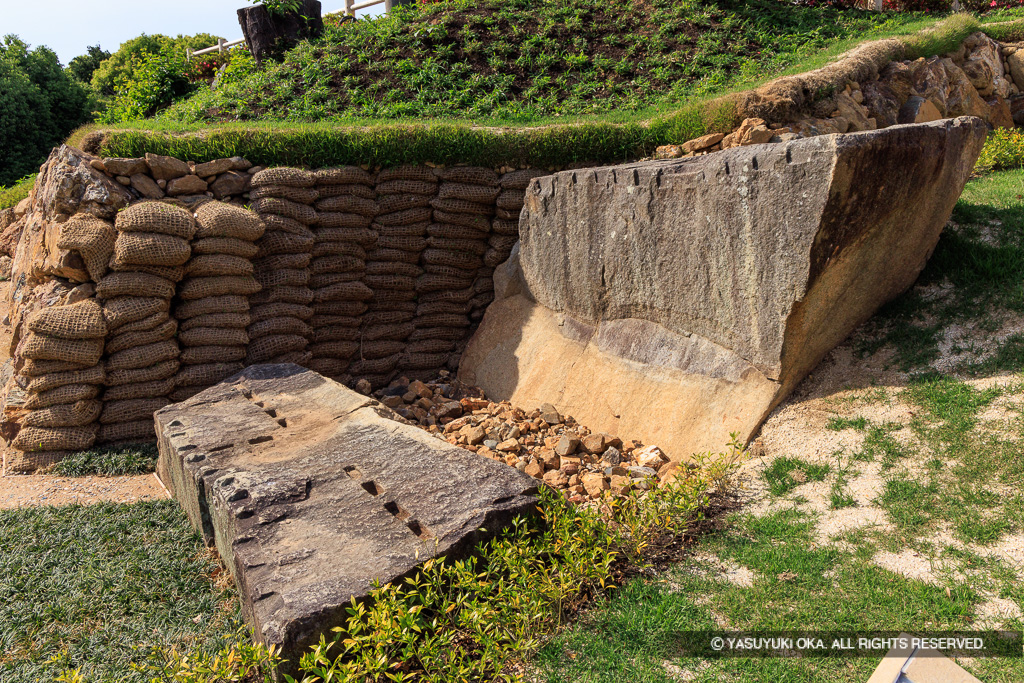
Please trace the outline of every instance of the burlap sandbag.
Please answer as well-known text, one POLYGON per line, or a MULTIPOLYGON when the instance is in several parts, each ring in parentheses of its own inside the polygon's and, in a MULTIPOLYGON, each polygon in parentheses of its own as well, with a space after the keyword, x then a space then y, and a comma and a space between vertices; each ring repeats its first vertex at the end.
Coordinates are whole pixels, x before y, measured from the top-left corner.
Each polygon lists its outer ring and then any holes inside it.
POLYGON ((317 185, 318 195, 321 199, 338 196, 355 196, 360 198, 374 200, 377 195, 374 187, 358 184, 342 184, 338 185, 317 185))
MULTIPOLYGON (((505 220, 498 218, 492 219, 492 233, 500 235, 519 235, 519 224, 518 220, 505 220)), ((455 235, 438 235, 444 237, 455 237, 455 235)))
POLYGON ((396 341, 405 340, 415 329, 415 325, 411 323, 401 324, 373 325, 363 327, 361 331, 361 338, 364 342, 375 341, 396 341))
MULTIPOLYGON (((330 303, 331 308, 335 312, 329 315, 348 317, 353 317, 357 318, 363 315, 368 309, 367 303, 360 301, 335 301, 330 303)), ((322 324, 341 324, 334 322, 325 322, 324 314, 313 317, 311 324, 316 327, 322 324)))
POLYGON ((260 271, 256 273, 255 278, 261 287, 266 288, 280 286, 288 286, 297 287, 308 286, 310 275, 309 269, 279 269, 278 270, 260 271))
POLYGON ((484 255, 484 262, 486 266, 495 267, 505 262, 508 258, 509 252, 502 250, 491 248, 490 247, 484 255))
POLYGON ((209 202, 199 207, 195 213, 197 239, 214 238, 232 238, 253 242, 262 237, 265 231, 265 225, 256 214, 240 207, 220 202, 209 202))
POLYGON ((334 255, 326 257, 321 257, 317 258, 310 263, 309 270, 311 274, 315 274, 345 272, 362 272, 366 270, 366 262, 362 259, 353 256, 343 255, 334 255))
POLYGON ((550 175, 550 172, 544 170, 533 168, 527 168, 510 172, 501 176, 500 181, 500 186, 504 189, 521 190, 525 190, 533 178, 550 175))
POLYGON ((270 335, 253 340, 248 347, 246 359, 247 364, 252 364, 265 362, 276 356, 286 353, 305 350, 307 345, 307 338, 297 335, 270 335))
MULTIPOLYGON (((317 225, 321 228, 350 228, 355 229, 362 228, 366 228, 373 222, 374 218, 353 213, 325 212, 318 212, 317 221, 317 225)), ((321 230, 317 230, 317 236, 321 234, 321 230)))
POLYGON ((488 239, 489 246, 499 251, 510 252, 512 248, 518 240, 518 235, 500 235, 492 234, 488 239))
POLYGON ((469 287, 472 283, 473 277, 460 278, 449 275, 442 275, 427 273, 418 279, 416 285, 416 292, 421 293, 425 293, 440 290, 460 290, 469 287))
POLYGON ((525 201, 525 192, 522 190, 503 190, 496 198, 495 203, 498 208, 517 212, 521 210, 525 201))
POLYGON ((441 313, 419 316, 415 319, 414 323, 417 328, 444 327, 459 327, 463 328, 469 326, 470 322, 466 315, 446 314, 441 313))
POLYGON ((97 365, 86 369, 56 372, 32 378, 24 389, 30 393, 38 393, 71 384, 91 384, 102 385, 106 376, 103 365, 97 365))
POLYGON ((408 311, 388 310, 389 311, 374 311, 366 313, 362 316, 363 324, 367 326, 404 324, 412 321, 416 314, 412 311, 408 311))
MULTIPOLYGON (((319 344, 329 342, 354 342, 358 340, 360 335, 358 318, 355 323, 354 325, 331 325, 314 328, 310 341, 315 344, 319 344)), ((342 316, 330 316, 331 318, 338 319, 345 318, 342 316)))
POLYGON ((394 290, 411 290, 415 289, 416 278, 410 276, 390 275, 367 275, 362 280, 365 285, 376 291, 381 289, 394 290))
POLYGON ((389 295, 401 292, 382 290, 381 292, 375 293, 375 297, 368 302, 368 311, 400 311, 404 312, 415 313, 417 305, 415 296, 410 299, 405 299, 393 301, 382 300, 379 295, 384 294, 389 295))
POLYGON ((185 267, 185 273, 192 277, 198 277, 228 275, 254 275, 254 266, 250 260, 225 254, 210 254, 194 256, 188 261, 185 267))
POLYGON ((266 226, 266 233, 279 232, 307 237, 311 237, 313 234, 310 227, 291 218, 274 214, 265 214, 261 216, 266 226))
POLYGON ((405 341, 391 340, 378 340, 376 341, 364 342, 360 344, 359 354, 362 359, 369 360, 383 358, 403 352, 406 345, 405 341))
POLYGON ((418 296, 417 291, 403 290, 378 290, 370 302, 371 307, 373 307, 377 310, 384 310, 393 309, 394 306, 382 304, 393 304, 414 301, 418 296))
POLYGON ((251 205, 254 210, 261 215, 272 214, 283 216, 297 221, 307 226, 317 224, 317 213, 312 207, 285 199, 275 198, 261 198, 253 201, 251 205))
POLYGON ((476 293, 469 284, 464 289, 443 289, 423 294, 419 298, 419 302, 422 303, 433 301, 468 302, 476 293))
POLYGON ((267 303, 269 304, 255 305, 250 311, 250 318, 252 323, 273 318, 286 316, 293 317, 303 320, 310 320, 313 316, 313 310, 310 306, 296 304, 284 303, 267 303))
POLYGON ((258 241, 258 250, 256 256, 260 258, 280 254, 306 253, 311 252, 315 243, 315 239, 312 235, 305 236, 276 231, 267 233, 258 241))
POLYGON ((351 195, 342 195, 338 196, 322 199, 316 203, 317 210, 321 212, 339 212, 356 214, 371 218, 378 214, 377 203, 374 201, 351 195))
POLYGON ((178 338, 181 344, 185 346, 244 346, 249 343, 249 337, 244 328, 217 328, 197 327, 179 333, 178 338))
POLYGON ((449 353, 407 353, 401 359, 399 365, 400 369, 405 370, 415 370, 437 368, 443 367, 449 359, 449 353))
POLYGON ((364 247, 371 247, 377 242, 377 232, 365 227, 326 227, 318 229, 316 236, 317 242, 334 241, 347 242, 357 244, 364 247))
POLYGON ((382 169, 378 172, 377 180, 378 184, 388 181, 395 180, 416 180, 437 183, 437 177, 433 168, 427 166, 417 165, 401 165, 393 167, 382 169))
POLYGON ((309 267, 313 256, 307 252, 302 254, 279 254, 259 259, 252 264, 257 271, 261 271, 281 269, 301 269, 309 267))
POLYGON ((250 317, 248 313, 213 313, 193 317, 183 320, 181 324, 182 332, 201 327, 214 328, 246 328, 251 322, 250 317))
POLYGON ((255 257, 259 250, 257 246, 251 243, 232 238, 207 238, 192 242, 192 255, 204 255, 221 254, 233 256, 249 260, 255 257))
POLYGON ((427 247, 427 239, 421 237, 407 236, 379 236, 377 242, 377 247, 383 250, 397 250, 418 253, 427 247))
POLYGON ((182 320, 210 314, 243 314, 249 312, 249 302, 246 297, 227 295, 185 301, 177 306, 175 310, 175 317, 182 320))
POLYGON ((423 274, 423 270, 418 265, 414 264, 399 262, 370 262, 366 264, 365 271, 367 275, 401 275, 415 277, 423 274))
POLYGON ((442 182, 438 188, 438 199, 452 199, 488 205, 493 204, 501 191, 499 187, 453 182, 442 182))
POLYGON ((481 167, 467 166, 454 166, 451 167, 435 169, 435 175, 444 181, 459 183, 465 183, 489 186, 496 186, 500 179, 498 175, 493 169, 481 167))
POLYGON ((378 183, 376 187, 378 195, 398 195, 411 194, 432 196, 436 194, 437 188, 436 178, 434 181, 409 180, 390 180, 378 183))
POLYGON ((191 239, 195 232, 195 225, 192 214, 187 210, 167 203, 147 201, 134 204, 119 213, 116 218, 115 227, 120 232, 156 233, 172 236, 186 240, 191 239))
POLYGON ((287 167, 278 167, 263 170, 257 173, 252 177, 252 187, 257 188, 270 185, 281 185, 300 188, 308 188, 317 184, 317 177, 314 173, 300 169, 287 167))
POLYGON ((250 304, 254 306, 265 304, 280 303, 308 305, 313 301, 314 295, 313 291, 307 287, 272 287, 251 296, 249 299, 250 304))
POLYGON ((422 253, 421 258, 422 262, 426 264, 447 266, 463 270, 475 270, 483 265, 482 255, 464 251, 455 251, 443 249, 428 248, 422 253))
POLYGON ((255 340, 259 338, 274 335, 297 335, 306 338, 312 337, 313 330, 308 324, 294 317, 277 317, 254 323, 247 328, 250 339, 255 340))
POLYGON ((195 346, 183 348, 179 359, 182 365, 194 365, 227 362, 235 362, 244 360, 246 355, 246 346, 195 346))
POLYGON ((102 425, 99 430, 96 440, 101 443, 135 443, 152 441, 156 438, 155 421, 151 418, 147 420, 143 420, 102 425))
POLYGON ((306 367, 312 359, 312 352, 305 351, 296 351, 285 353, 270 359, 266 362, 275 364, 290 363, 306 367))
POLYGON ((419 251, 407 251, 396 249, 389 249, 377 248, 367 252, 367 261, 399 262, 414 263, 418 263, 419 259, 419 251))
POLYGON ((21 429, 11 445, 14 449, 26 452, 71 450, 72 451, 83 450, 92 446, 96 440, 96 425, 81 427, 61 427, 51 428, 26 426, 21 429))
POLYGON ((342 359, 330 357, 316 357, 315 354, 305 367, 325 376, 335 378, 346 373, 350 360, 346 358, 342 359))
POLYGON ((311 204, 317 200, 318 194, 316 188, 298 188, 281 185, 268 185, 262 187, 256 188, 250 191, 250 199, 254 200, 263 198, 274 197, 280 198, 303 204, 311 204))
POLYGON ((154 297, 169 299, 174 297, 175 283, 153 275, 131 272, 111 272, 96 285, 96 296, 100 299, 104 300, 127 296, 154 297))
POLYGON ((372 228, 380 237, 423 237, 427 235, 430 223, 426 222, 419 222, 403 225, 393 225, 387 226, 378 224, 374 224, 372 228))
POLYGON ((88 299, 71 305, 57 306, 41 309, 29 317, 27 323, 30 331, 47 336, 68 339, 92 339, 106 337, 107 327, 100 304, 95 299, 88 299))
POLYGON ((364 284, 357 282, 347 282, 320 289, 315 291, 313 299, 315 302, 345 300, 364 301, 373 297, 373 291, 364 284))
POLYGON ((392 226, 405 225, 430 221, 432 217, 432 207, 417 207, 398 211, 396 211, 385 214, 379 214, 374 220, 375 223, 387 226, 392 226))
POLYGON ((85 400, 95 399, 99 393, 99 387, 92 384, 75 384, 73 385, 66 385, 43 392, 29 394, 24 405, 26 410, 37 410, 57 405, 70 404, 85 400))
POLYGON ((89 369, 92 366, 86 366, 81 364, 62 361, 42 360, 22 359, 21 367, 18 374, 31 378, 36 378, 55 373, 69 372, 89 369))
POLYGON ((430 208, 430 200, 433 195, 407 194, 399 194, 395 195, 383 195, 376 203, 377 215, 381 215, 421 207, 430 208))
POLYGON ((368 360, 360 360, 352 363, 349 367, 348 372, 354 376, 386 374, 394 371, 401 357, 398 353, 390 357, 368 360))
POLYGON ((496 208, 494 216, 495 220, 513 221, 518 224, 521 214, 521 209, 517 210, 512 210, 500 208, 496 208))
POLYGON ((81 427, 93 423, 98 419, 103 405, 101 401, 95 400, 85 400, 70 404, 62 404, 27 413, 23 421, 23 426, 30 427, 56 428, 65 427, 81 427))
POLYGON ((117 232, 108 222, 85 214, 77 214, 61 226, 57 245, 59 249, 76 250, 81 256, 91 279, 95 282, 100 280, 107 273, 108 263, 113 253, 117 232))
POLYGON ((166 379, 172 376, 178 371, 181 363, 176 359, 161 362, 151 366, 138 369, 112 371, 107 373, 106 383, 109 388, 127 384, 141 384, 166 379))
POLYGON ((4 458, 4 466, 7 473, 32 473, 50 468, 57 463, 74 454, 72 451, 54 451, 27 453, 11 449, 6 452, 4 458))
POLYGON ((361 280, 364 276, 363 272, 355 271, 354 272, 336 273, 327 273, 317 274, 310 277, 309 285, 312 290, 321 289, 336 284, 361 280))
POLYGON ((464 315, 468 313, 471 307, 468 302, 428 301, 419 304, 416 309, 416 315, 423 316, 438 313, 449 313, 453 314, 464 315))
POLYGON ((184 366, 177 375, 177 383, 178 387, 191 386, 211 386, 242 370, 244 366, 240 363, 212 363, 208 364, 184 366))
POLYGON ((106 367, 108 378, 114 371, 141 369, 177 358, 180 351, 176 340, 166 340, 141 346, 129 348, 109 355, 106 361, 106 367))
POLYGON ((490 232, 490 223, 491 219, 485 215, 478 215, 470 213, 457 213, 435 208, 433 215, 434 222, 439 223, 445 223, 475 228, 482 232, 486 233, 490 232))
POLYGON ((428 226, 427 234, 431 237, 450 239, 473 240, 484 240, 489 234, 473 227, 443 223, 433 223, 428 226))
POLYGON ((359 343, 354 341, 329 341, 310 345, 309 349, 315 358, 320 358, 327 357, 341 359, 348 359, 353 358, 359 349, 359 343))
POLYGON ((455 341, 443 339, 430 339, 413 342, 407 342, 406 352, 410 354, 445 354, 451 352, 455 347, 455 341))
POLYGON ((220 276, 218 277, 200 277, 190 278, 181 283, 178 289, 179 298, 186 301, 221 296, 249 296, 258 292, 261 288, 254 278, 250 276, 220 276))
POLYGON ((188 241, 174 236, 152 233, 122 233, 118 236, 115 246, 113 258, 124 264, 135 264, 157 266, 180 266, 186 263, 191 253, 191 248, 188 241))
POLYGON ((481 256, 486 252, 488 245, 483 239, 453 239, 441 237, 434 237, 432 236, 427 238, 427 243, 429 247, 442 250, 467 252, 481 256))
POLYGON ((489 292, 483 292, 475 296, 470 302, 471 306, 475 309, 480 309, 485 308, 495 299, 493 291, 489 292))
POLYGON ((99 419, 102 424, 122 423, 148 419, 152 419, 154 412, 170 403, 169 399, 162 397, 131 399, 104 402, 102 413, 99 419))
POLYGON ((173 390, 168 396, 172 402, 178 402, 185 401, 206 390, 210 386, 190 386, 188 387, 179 387, 173 390))
POLYGON ((120 262, 116 258, 112 258, 109 265, 110 271, 121 272, 131 272, 142 273, 159 277, 170 281, 176 283, 184 277, 185 271, 184 266, 159 266, 136 264, 129 264, 120 262))
POLYGON ((467 333, 464 327, 440 327, 426 328, 418 327, 407 339, 407 343, 412 343, 427 340, 435 340, 439 339, 453 341, 462 339, 467 333))
POLYGON ((21 345, 20 356, 29 359, 63 361, 88 366, 96 365, 102 355, 104 343, 102 339, 61 339, 30 332, 21 345))
POLYGON ((113 401, 159 397, 167 396, 176 386, 175 378, 171 376, 162 380, 151 381, 132 384, 125 384, 106 388, 103 397, 105 401, 113 401))
POLYGON ((320 242, 315 244, 311 251, 312 258, 319 258, 336 255, 345 255, 355 257, 365 261, 367 257, 367 250, 361 246, 357 244, 341 242, 320 242))
POLYGON ((320 169, 314 172, 315 181, 317 185, 329 185, 360 184, 370 186, 374 185, 374 176, 364 169, 354 166, 347 166, 338 168, 320 169))

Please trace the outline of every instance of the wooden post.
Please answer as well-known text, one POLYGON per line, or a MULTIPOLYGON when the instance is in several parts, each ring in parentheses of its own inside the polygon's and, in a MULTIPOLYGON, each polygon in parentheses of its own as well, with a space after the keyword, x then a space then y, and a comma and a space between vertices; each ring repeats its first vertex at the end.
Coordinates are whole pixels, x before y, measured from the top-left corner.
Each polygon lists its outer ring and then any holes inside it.
POLYGON ((187 47, 186 49, 187 55, 187 61, 191 61, 192 55, 192 49, 187 47))
POLYGON ((223 54, 226 50, 225 46, 226 40, 222 38, 218 38, 218 49, 219 53, 223 54))
POLYGON ((354 0, 345 0, 345 13, 349 16, 354 18, 355 16, 354 10, 352 9, 355 3, 354 0))

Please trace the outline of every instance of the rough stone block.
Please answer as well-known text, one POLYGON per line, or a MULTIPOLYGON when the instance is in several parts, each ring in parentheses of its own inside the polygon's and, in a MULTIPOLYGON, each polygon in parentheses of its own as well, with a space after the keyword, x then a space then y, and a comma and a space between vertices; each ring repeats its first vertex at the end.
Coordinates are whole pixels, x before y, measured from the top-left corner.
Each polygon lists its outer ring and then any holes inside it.
POLYGON ((386 407, 318 374, 295 365, 255 365, 184 402, 156 412, 159 452, 158 473, 208 542, 216 546, 239 586, 244 612, 262 643, 280 645, 284 657, 293 661, 323 633, 345 621, 345 607, 369 594, 374 580, 386 583, 405 576, 430 557, 463 555, 518 515, 534 509, 537 482, 516 470, 440 440, 411 425, 404 424, 386 407))

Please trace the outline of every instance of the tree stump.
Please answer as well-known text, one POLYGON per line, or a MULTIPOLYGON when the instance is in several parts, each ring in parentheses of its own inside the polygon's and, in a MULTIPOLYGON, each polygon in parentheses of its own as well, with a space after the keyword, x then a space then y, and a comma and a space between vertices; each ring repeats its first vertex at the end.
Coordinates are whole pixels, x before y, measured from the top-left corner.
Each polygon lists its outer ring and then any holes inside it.
POLYGON ((288 50, 295 46, 300 40, 317 37, 323 33, 323 23, 321 13, 321 3, 317 0, 304 0, 299 11, 280 14, 272 14, 262 5, 240 9, 237 12, 243 35, 249 50, 258 64, 267 59, 280 58, 288 50))

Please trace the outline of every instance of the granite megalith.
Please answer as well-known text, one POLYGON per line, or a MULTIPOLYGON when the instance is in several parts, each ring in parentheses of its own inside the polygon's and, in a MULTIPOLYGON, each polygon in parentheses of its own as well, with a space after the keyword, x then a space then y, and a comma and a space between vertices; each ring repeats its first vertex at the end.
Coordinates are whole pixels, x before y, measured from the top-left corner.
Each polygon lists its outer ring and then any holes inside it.
POLYGON ((537 481, 505 465, 451 445, 407 423, 388 408, 314 372, 295 365, 255 365, 184 402, 171 405, 155 413, 159 448, 158 473, 209 545, 215 545, 238 585, 244 614, 261 642, 278 646, 289 663, 282 672, 293 673, 301 654, 334 626, 344 625, 346 607, 370 594, 375 580, 383 584, 408 575, 430 557, 464 555, 519 515, 535 510, 537 481))
POLYGON ((520 245, 494 275, 495 298, 461 360, 460 379, 481 387, 493 400, 508 399, 521 406, 549 403, 598 431, 633 434, 660 447, 675 461, 687 460, 694 452, 721 451, 734 431, 748 441, 772 409, 851 331, 914 282, 933 250, 979 154, 987 130, 981 118, 961 118, 733 149, 692 158, 562 172, 532 180, 520 218, 520 245))

